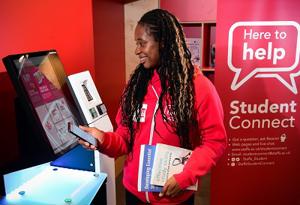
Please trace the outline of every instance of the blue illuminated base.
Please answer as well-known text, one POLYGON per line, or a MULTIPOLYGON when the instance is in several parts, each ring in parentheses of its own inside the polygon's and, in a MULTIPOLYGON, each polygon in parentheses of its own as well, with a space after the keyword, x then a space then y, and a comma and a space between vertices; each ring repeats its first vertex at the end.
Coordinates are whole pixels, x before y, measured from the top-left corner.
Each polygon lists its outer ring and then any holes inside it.
POLYGON ((5 188, 7 195, 0 200, 0 204, 7 205, 16 205, 20 204, 24 205, 63 204, 91 204, 94 198, 106 180, 107 176, 105 173, 99 173, 95 174, 94 172, 70 169, 66 168, 51 166, 49 162, 41 165, 14 172, 4 175, 5 188))

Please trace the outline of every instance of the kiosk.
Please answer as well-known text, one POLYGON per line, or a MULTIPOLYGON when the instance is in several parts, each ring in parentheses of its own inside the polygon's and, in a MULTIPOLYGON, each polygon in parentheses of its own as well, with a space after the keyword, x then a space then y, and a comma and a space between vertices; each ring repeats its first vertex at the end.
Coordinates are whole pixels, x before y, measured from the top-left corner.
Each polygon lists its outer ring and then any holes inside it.
MULTIPOLYGON (((14 86, 17 94, 16 105, 16 117, 20 147, 20 161, 13 166, 1 170, 0 191, 2 196, 0 204, 63 204, 67 203, 78 204, 89 204, 98 201, 102 203, 107 201, 106 193, 110 193, 108 201, 114 201, 115 205, 115 189, 106 191, 106 184, 107 176, 114 178, 114 160, 109 158, 108 171, 113 169, 113 173, 105 173, 102 164, 108 157, 100 155, 98 151, 90 151, 85 149, 78 145, 77 138, 68 132, 67 127, 68 123, 88 125, 72 102, 71 96, 65 82, 66 77, 63 66, 55 50, 44 51, 11 55, 2 59, 14 86)), ((97 127, 105 131, 112 131, 112 126, 106 111, 101 114, 102 123, 97 127)), ((105 107, 102 102, 95 88, 95 91, 98 96, 97 100, 105 107)))

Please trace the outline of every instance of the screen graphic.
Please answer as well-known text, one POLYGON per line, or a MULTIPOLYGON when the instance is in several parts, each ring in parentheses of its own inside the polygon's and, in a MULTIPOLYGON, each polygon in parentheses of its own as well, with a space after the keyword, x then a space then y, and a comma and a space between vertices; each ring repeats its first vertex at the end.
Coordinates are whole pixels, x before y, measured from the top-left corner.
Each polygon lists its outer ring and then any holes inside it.
POLYGON ((29 99, 31 104, 34 109, 45 132, 49 142, 55 154, 63 153, 76 145, 77 143, 76 137, 72 136, 68 131, 67 126, 69 122, 75 124, 77 123, 72 113, 65 97, 61 89, 62 76, 57 72, 58 70, 54 65, 59 65, 60 61, 55 51, 47 53, 47 54, 39 56, 21 55, 13 60, 16 70, 17 68, 19 82, 23 85, 25 92, 29 99))

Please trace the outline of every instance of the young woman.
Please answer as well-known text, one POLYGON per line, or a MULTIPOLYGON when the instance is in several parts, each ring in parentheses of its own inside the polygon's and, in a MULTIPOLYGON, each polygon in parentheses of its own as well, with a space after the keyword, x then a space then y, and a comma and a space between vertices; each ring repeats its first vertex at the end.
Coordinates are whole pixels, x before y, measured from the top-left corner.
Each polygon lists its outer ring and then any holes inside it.
MULTIPOLYGON (((119 111, 116 117, 117 127, 114 132, 103 132, 95 128, 81 127, 84 131, 88 132, 98 139, 98 149, 103 153, 116 158, 122 155, 127 155, 123 172, 123 181, 126 191, 126 200, 128 205, 141 203, 162 204, 193 204, 193 191, 184 190, 189 186, 195 184, 200 177, 206 174, 222 155, 226 146, 226 135, 223 123, 223 111, 219 97, 213 85, 206 77, 202 75, 200 70, 191 64, 191 55, 187 47, 181 25, 173 15, 165 10, 155 9, 143 15, 136 26, 135 33, 136 48, 135 53, 139 59, 139 64, 130 79, 123 93, 119 111), (138 192, 138 173, 140 149, 141 145, 146 144, 154 145, 160 143, 191 149, 193 151, 182 172, 170 177, 165 184, 161 193, 138 192)), ((85 142, 80 141, 86 148, 97 149, 85 142)))

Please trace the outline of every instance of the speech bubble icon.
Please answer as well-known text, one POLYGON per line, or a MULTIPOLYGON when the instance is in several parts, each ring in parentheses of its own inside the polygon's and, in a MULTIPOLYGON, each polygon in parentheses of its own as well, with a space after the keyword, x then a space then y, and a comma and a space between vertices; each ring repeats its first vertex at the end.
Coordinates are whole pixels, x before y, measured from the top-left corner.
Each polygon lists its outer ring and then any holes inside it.
POLYGON ((297 88, 295 78, 300 75, 300 67, 298 67, 300 50, 300 27, 298 23, 293 21, 249 21, 247 22, 237 22, 232 25, 229 31, 228 44, 228 52, 227 63, 229 67, 235 74, 231 86, 231 90, 236 90, 253 77, 258 78, 276 78, 291 91, 295 94, 297 94, 297 88))

